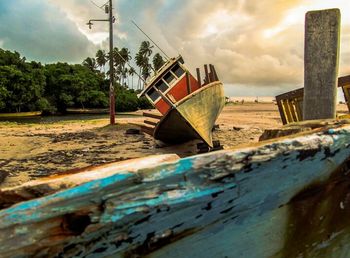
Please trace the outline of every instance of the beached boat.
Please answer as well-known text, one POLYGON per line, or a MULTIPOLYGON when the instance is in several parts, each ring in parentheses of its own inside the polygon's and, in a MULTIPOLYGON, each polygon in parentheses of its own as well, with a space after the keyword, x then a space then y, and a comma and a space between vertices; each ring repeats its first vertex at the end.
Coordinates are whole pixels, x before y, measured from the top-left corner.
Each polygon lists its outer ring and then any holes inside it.
POLYGON ((275 139, 234 150, 221 151, 180 159, 175 155, 156 156, 73 171, 69 174, 32 181, 19 186, 0 190, 0 257, 197 257, 287 258, 304 257, 350 257, 350 203, 349 198, 350 190, 350 125, 337 123, 327 127, 285 138, 275 139))
POLYGON ((144 121, 148 125, 141 127, 144 131, 152 135, 156 139, 160 140, 166 143, 179 143, 194 139, 202 139, 208 146, 213 147, 212 132, 215 122, 223 108, 225 103, 225 98, 223 89, 223 85, 219 80, 216 72, 214 66, 205 66, 206 74, 203 85, 200 76, 199 69, 197 69, 197 79, 195 79, 187 69, 181 56, 168 60, 147 84, 145 88, 138 96, 146 96, 155 107, 159 111, 161 115, 147 114, 144 115, 159 120, 157 121, 144 121))
POLYGON ((20 118, 33 117, 40 116, 42 115, 42 111, 36 111, 32 112, 26 112, 10 113, 0 113, 0 118, 20 118))

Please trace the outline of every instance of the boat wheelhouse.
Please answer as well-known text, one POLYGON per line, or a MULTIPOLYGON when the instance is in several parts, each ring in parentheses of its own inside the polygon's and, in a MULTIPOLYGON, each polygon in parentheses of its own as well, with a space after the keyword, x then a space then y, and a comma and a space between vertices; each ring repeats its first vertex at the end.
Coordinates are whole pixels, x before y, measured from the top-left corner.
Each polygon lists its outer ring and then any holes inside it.
POLYGON ((198 81, 190 74, 184 64, 183 58, 180 56, 176 58, 173 58, 164 64, 157 72, 155 76, 151 79, 146 88, 142 91, 140 95, 145 95, 148 99, 163 116, 178 102, 188 95, 200 88, 198 81))

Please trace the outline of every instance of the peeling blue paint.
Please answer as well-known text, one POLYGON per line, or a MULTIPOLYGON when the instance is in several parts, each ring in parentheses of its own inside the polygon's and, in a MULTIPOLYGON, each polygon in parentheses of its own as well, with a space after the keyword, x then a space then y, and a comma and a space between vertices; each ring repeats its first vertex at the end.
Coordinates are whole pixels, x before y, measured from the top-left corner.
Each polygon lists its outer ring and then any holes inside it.
POLYGON ((119 183, 132 178, 136 175, 132 173, 122 172, 113 176, 89 182, 76 187, 59 192, 49 196, 21 203, 0 212, 1 223, 0 224, 0 229, 7 226, 11 224, 22 223, 29 223, 38 220, 42 219, 46 219, 57 216, 57 215, 71 212, 79 208, 79 203, 74 207, 64 207, 51 208, 50 213, 46 213, 41 210, 41 207, 45 205, 50 205, 50 203, 55 203, 66 200, 74 199, 88 194, 92 194, 97 191, 101 191, 105 188, 112 185, 119 183))

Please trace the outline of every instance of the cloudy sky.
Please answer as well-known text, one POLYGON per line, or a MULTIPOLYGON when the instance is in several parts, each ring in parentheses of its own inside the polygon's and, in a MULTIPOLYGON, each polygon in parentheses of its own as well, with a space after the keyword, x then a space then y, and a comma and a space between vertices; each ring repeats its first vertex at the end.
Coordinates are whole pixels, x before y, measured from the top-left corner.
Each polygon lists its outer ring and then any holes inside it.
MULTIPOLYGON (((134 55, 144 37, 132 24, 130 20, 135 20, 171 57, 181 53, 191 70, 205 63, 211 63, 215 65, 221 80, 225 83, 226 94, 233 96, 271 96, 303 86, 304 15, 307 11, 328 8, 339 8, 342 13, 342 21, 340 67, 340 75, 350 75, 350 9, 347 0, 177 0, 114 0, 115 7, 114 12, 117 19, 115 26, 115 44, 119 47, 128 46, 134 55)), ((90 0, 0 0, 0 48, 19 51, 30 60, 37 60, 46 63, 61 61, 80 64, 87 56, 93 56, 98 48, 107 49, 108 23, 99 23, 90 30, 85 23, 92 18, 106 18, 104 12, 96 7, 90 0)), ((96 5, 102 6, 107 0, 93 0, 96 5)))

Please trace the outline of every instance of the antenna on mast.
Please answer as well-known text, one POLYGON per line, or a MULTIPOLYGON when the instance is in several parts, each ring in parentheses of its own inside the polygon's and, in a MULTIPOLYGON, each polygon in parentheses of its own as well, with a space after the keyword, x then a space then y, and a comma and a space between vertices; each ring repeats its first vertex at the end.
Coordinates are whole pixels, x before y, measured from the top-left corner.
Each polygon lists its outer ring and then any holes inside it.
POLYGON ((165 56, 167 60, 167 62, 170 58, 155 42, 138 26, 133 20, 132 20, 131 21, 144 35, 158 48, 165 56))

